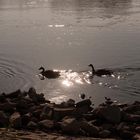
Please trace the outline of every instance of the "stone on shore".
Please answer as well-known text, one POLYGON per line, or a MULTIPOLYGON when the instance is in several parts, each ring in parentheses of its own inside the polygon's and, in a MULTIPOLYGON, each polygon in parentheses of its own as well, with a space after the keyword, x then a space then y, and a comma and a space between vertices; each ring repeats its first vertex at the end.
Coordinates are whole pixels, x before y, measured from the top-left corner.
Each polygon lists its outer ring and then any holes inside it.
POLYGON ((22 92, 18 90, 7 95, 5 94, 0 95, 0 127, 5 127, 10 126, 10 128, 18 129, 31 130, 31 132, 36 131, 34 130, 39 130, 47 132, 55 132, 74 135, 86 136, 102 138, 117 137, 124 139, 131 139, 135 140, 139 136, 138 133, 140 133, 140 102, 138 101, 132 104, 119 104, 106 97, 105 103, 101 104, 97 108, 93 109, 92 104, 90 99, 86 99, 75 103, 75 101, 71 99, 65 102, 58 104, 52 103, 44 98, 44 94, 37 94, 35 88, 30 88, 28 92, 22 92))
POLYGON ((86 121, 81 121, 80 124, 80 128, 84 130, 89 136, 93 136, 97 137, 99 133, 100 129, 99 127, 95 126, 90 123, 86 121))
POLYGON ((10 117, 9 121, 11 125, 13 128, 18 128, 16 129, 21 128, 21 116, 19 112, 14 112, 16 113, 13 113, 10 117))
POLYGON ((37 123, 36 123, 32 121, 31 121, 27 124, 27 128, 31 130, 33 130, 37 129, 37 123))
POLYGON ((0 111, 0 127, 4 127, 8 125, 9 121, 7 116, 6 115, 3 111, 0 111))
POLYGON ((54 108, 53 111, 53 119, 55 120, 59 120, 65 117, 65 116, 69 116, 74 114, 72 113, 76 110, 75 109, 74 107, 71 107, 67 108, 54 108))
POLYGON ((76 102, 76 107, 89 106, 92 104, 90 99, 86 99, 81 101, 77 103, 76 102))
POLYGON ((69 134, 78 134, 80 130, 80 125, 78 121, 74 118, 73 118, 68 117, 64 118, 60 124, 62 131, 69 134))
POLYGON ((119 107, 115 105, 109 105, 107 106, 101 106, 97 108, 96 112, 98 116, 103 118, 110 122, 115 123, 119 123, 121 120, 121 112, 119 107))
POLYGON ((127 121, 130 122, 128 121, 133 122, 140 122, 140 115, 130 114, 123 112, 122 119, 125 121, 127 121))
POLYGON ((51 120, 45 119, 47 120, 43 120, 38 123, 39 127, 45 131, 45 130, 49 129, 49 130, 54 128, 54 122, 55 121, 51 120))

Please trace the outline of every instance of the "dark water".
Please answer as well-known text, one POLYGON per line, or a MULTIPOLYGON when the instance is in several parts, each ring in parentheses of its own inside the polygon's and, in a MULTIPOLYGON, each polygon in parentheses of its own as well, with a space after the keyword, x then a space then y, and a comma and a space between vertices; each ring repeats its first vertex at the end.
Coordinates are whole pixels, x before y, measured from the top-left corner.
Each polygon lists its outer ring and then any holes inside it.
POLYGON ((69 98, 73 98, 79 101, 79 93, 86 93, 87 97, 92 96, 95 105, 104 100, 105 95, 111 97, 115 100, 128 102, 136 100, 140 100, 140 38, 140 0, 0 0, 0 92, 10 92, 19 88, 26 91, 30 86, 34 86, 37 90, 37 91, 45 93, 46 98, 54 100, 58 102, 69 98), (40 80, 38 76, 38 69, 41 65, 48 69, 56 69, 62 71, 62 76, 57 79, 51 79, 40 80), (95 77, 92 79, 88 78, 91 69, 87 66, 92 62, 96 69, 101 68, 108 68, 114 71, 114 77, 95 77))

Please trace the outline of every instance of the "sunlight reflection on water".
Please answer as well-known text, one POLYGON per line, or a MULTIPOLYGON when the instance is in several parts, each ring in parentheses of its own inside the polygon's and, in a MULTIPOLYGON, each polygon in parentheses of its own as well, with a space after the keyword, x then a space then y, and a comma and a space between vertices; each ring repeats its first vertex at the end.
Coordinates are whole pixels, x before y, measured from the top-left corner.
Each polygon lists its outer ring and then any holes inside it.
MULTIPOLYGON (((70 69, 68 70, 61 70, 55 69, 52 71, 59 72, 60 72, 60 84, 64 86, 65 87, 69 87, 69 88, 77 84, 82 85, 87 84, 91 85, 95 85, 95 84, 97 85, 106 87, 111 88, 118 88, 119 86, 119 81, 124 79, 125 78, 125 74, 124 76, 123 74, 119 72, 120 73, 115 73, 110 76, 104 75, 101 77, 95 76, 97 75, 93 76, 91 71, 77 72, 74 71, 70 69), (112 82, 113 79, 113 84, 112 82)), ((45 80, 45 77, 40 74, 38 74, 38 76, 40 79, 41 80, 45 80)))
POLYGON ((66 101, 67 97, 66 95, 59 95, 61 96, 54 97, 50 99, 50 101, 56 103, 56 104, 61 103, 61 102, 66 101))

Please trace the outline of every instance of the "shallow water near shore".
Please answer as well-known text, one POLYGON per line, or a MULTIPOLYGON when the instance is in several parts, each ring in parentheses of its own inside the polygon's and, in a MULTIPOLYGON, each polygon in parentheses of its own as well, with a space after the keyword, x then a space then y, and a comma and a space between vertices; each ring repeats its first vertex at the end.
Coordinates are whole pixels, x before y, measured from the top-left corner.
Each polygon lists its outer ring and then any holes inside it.
POLYGON ((59 102, 71 98, 80 101, 79 94, 85 93, 87 97, 91 96, 95 104, 97 104, 103 101, 105 96, 113 98, 115 100, 130 102, 136 100, 140 100, 140 42, 139 38, 140 34, 140 0, 60 0, 0 0, 0 92, 11 92, 19 88, 23 90, 28 90, 28 88, 32 86, 36 88, 38 92, 42 92, 45 93, 46 98, 56 102, 59 102), (89 78, 91 69, 87 66, 92 62, 96 69, 101 68, 107 68, 114 71, 114 77, 99 77, 89 78), (47 79, 41 80, 38 76, 40 66, 43 66, 47 69, 53 69, 61 71, 61 77, 57 79, 47 79))

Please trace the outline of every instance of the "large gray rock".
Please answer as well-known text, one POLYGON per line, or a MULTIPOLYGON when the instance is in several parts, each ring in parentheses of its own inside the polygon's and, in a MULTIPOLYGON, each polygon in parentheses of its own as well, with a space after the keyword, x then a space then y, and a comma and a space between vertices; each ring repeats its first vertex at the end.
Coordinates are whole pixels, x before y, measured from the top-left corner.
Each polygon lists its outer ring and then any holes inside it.
POLYGON ((41 114, 40 113, 40 117, 41 121, 43 119, 52 119, 53 117, 53 107, 52 107, 48 104, 46 104, 43 108, 41 114))
POLYGON ((72 115, 75 110, 75 108, 73 107, 69 107, 71 108, 54 108, 53 111, 53 119, 55 120, 59 120, 65 117, 65 116, 69 116, 72 115))
POLYGON ((33 116, 29 113, 25 114, 21 117, 22 124, 24 128, 27 124, 28 124, 31 119, 31 116, 33 116))
POLYGON ((84 106, 76 107, 74 114, 77 116, 81 116, 82 114, 86 114, 91 111, 91 107, 87 105, 84 106))
POLYGON ((89 123, 86 121, 81 121, 80 124, 80 128, 86 132, 89 136, 97 136, 98 135, 100 130, 99 127, 95 126, 90 123, 89 123))
POLYGON ((119 107, 115 105, 110 105, 108 106, 101 106, 97 108, 96 112, 98 116, 103 118, 110 122, 115 123, 119 123, 121 120, 121 112, 119 107))
POLYGON ((77 103, 76 102, 76 107, 89 106, 92 104, 91 100, 90 99, 86 99, 81 101, 77 103))
POLYGON ((21 128, 21 116, 19 112, 14 112, 16 113, 13 113, 10 117, 9 121, 12 127, 15 128, 21 128))

